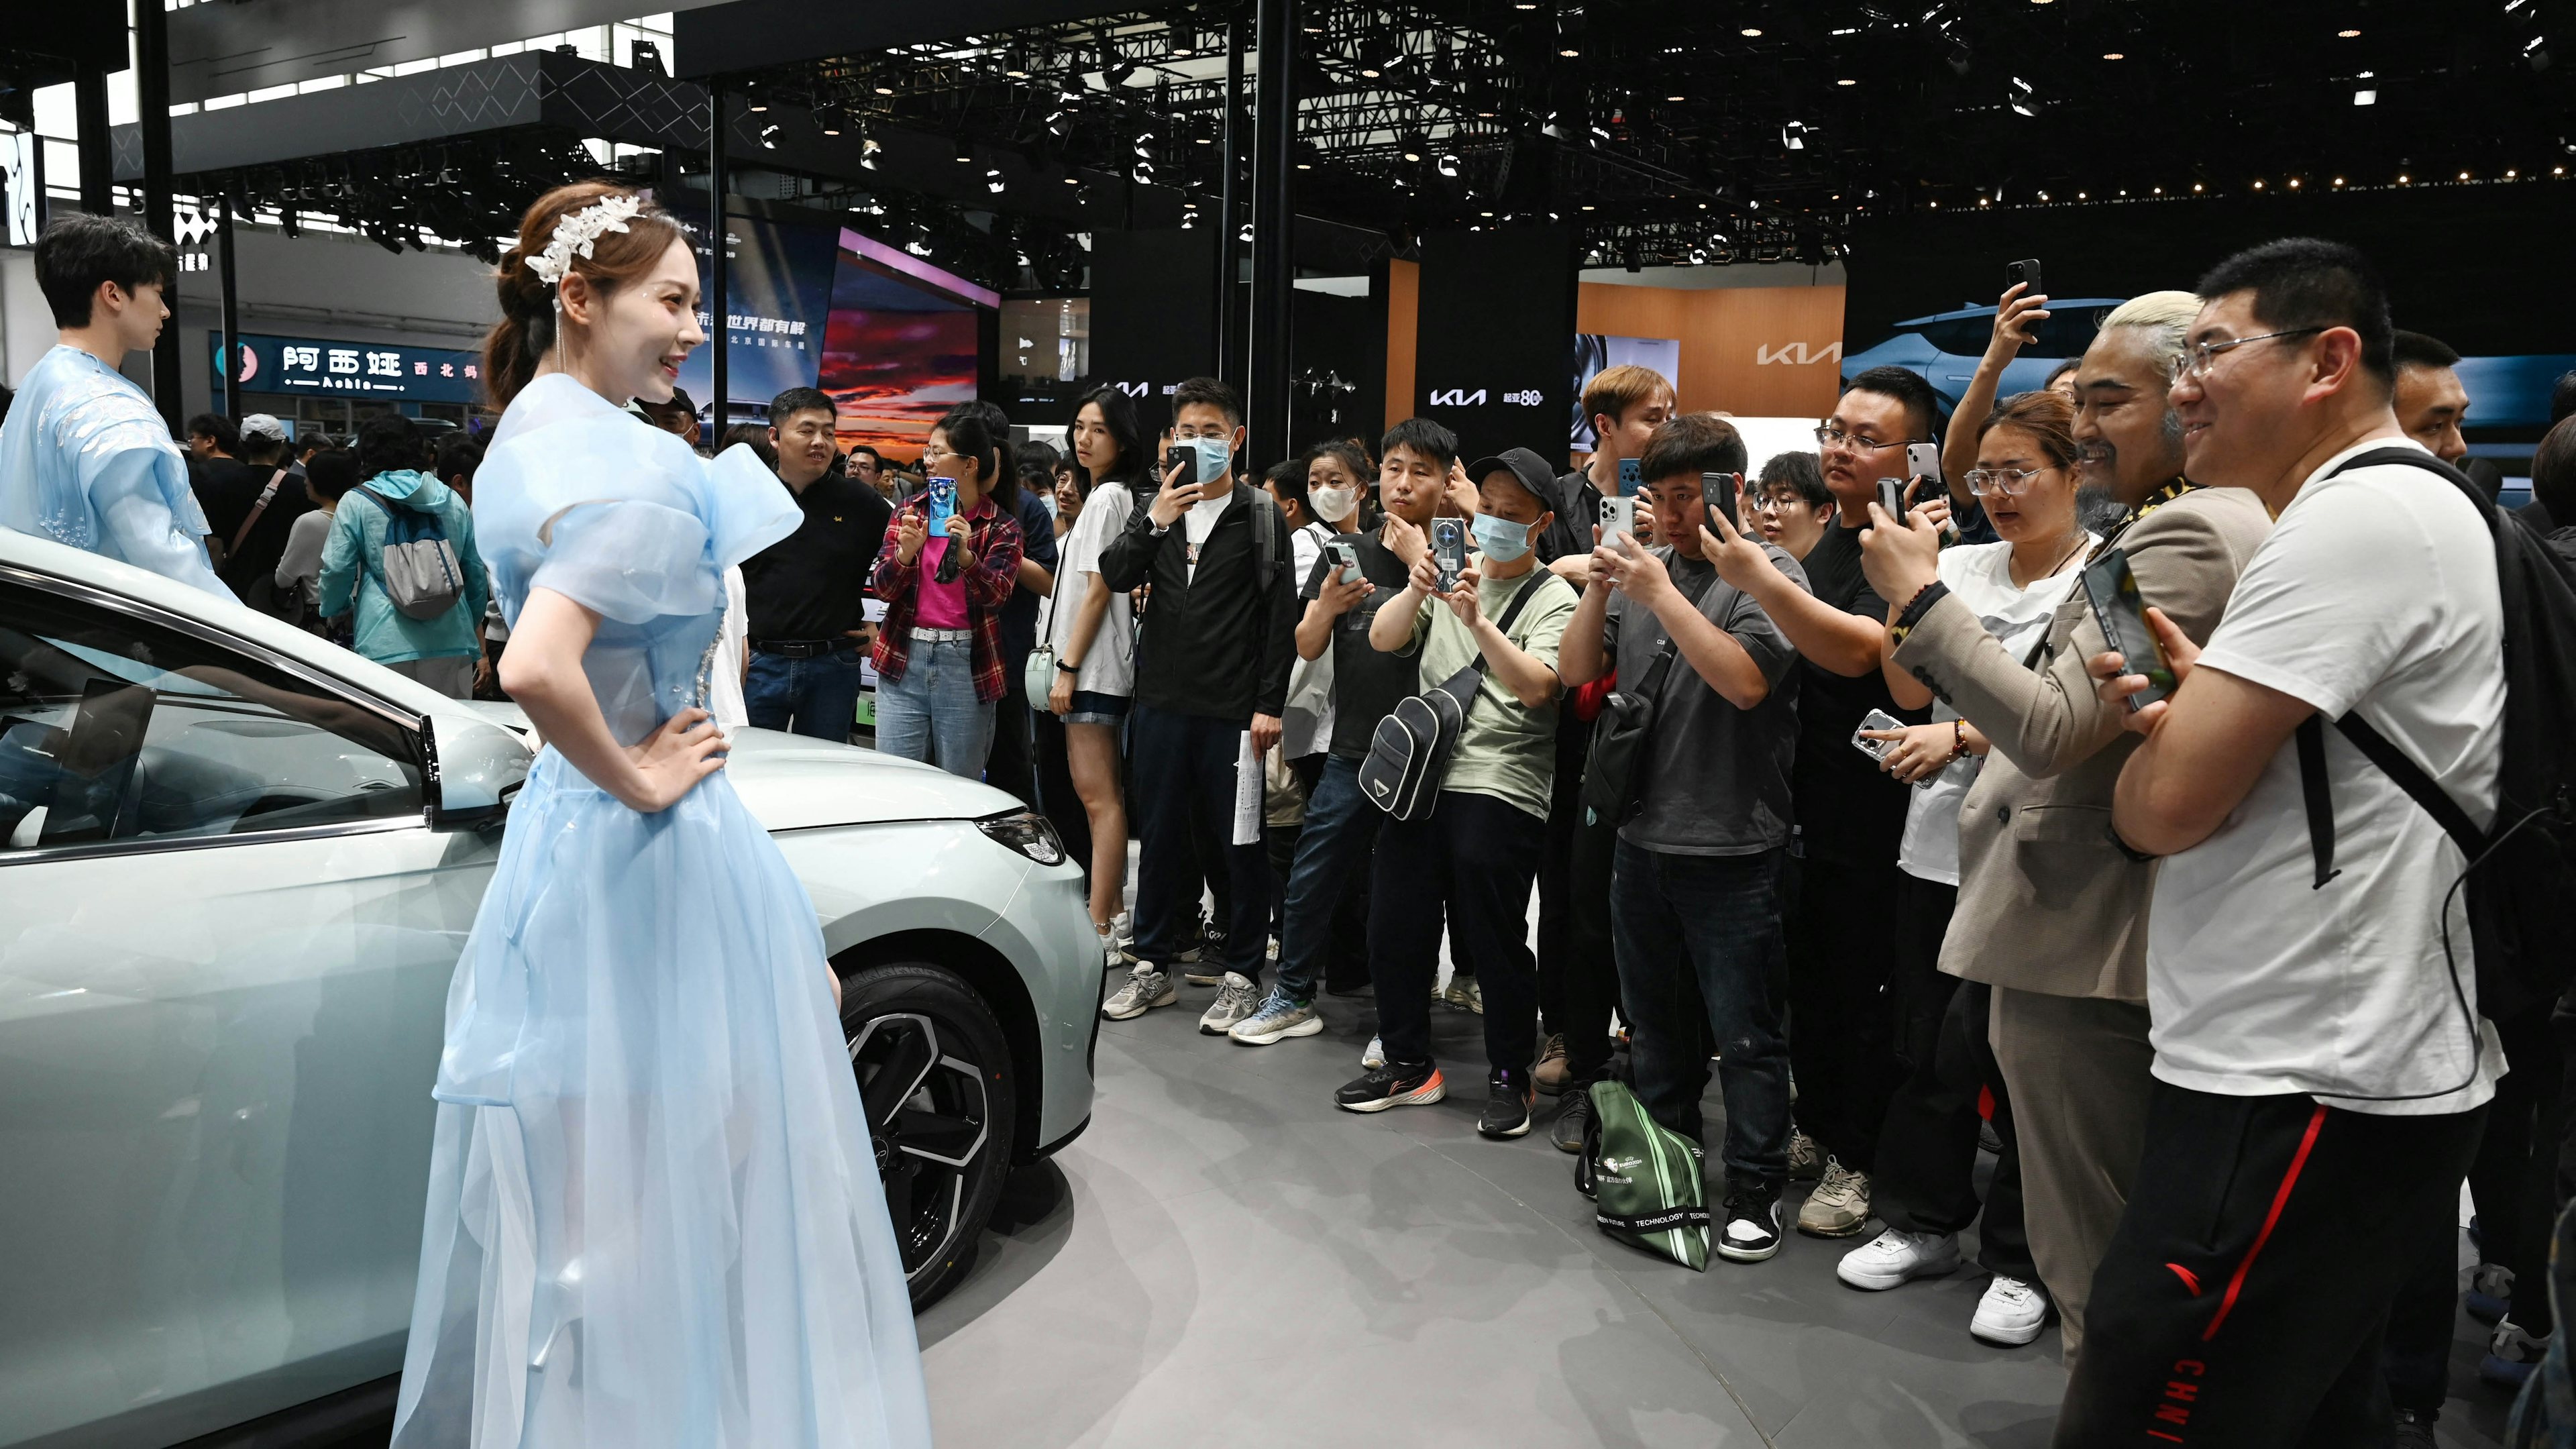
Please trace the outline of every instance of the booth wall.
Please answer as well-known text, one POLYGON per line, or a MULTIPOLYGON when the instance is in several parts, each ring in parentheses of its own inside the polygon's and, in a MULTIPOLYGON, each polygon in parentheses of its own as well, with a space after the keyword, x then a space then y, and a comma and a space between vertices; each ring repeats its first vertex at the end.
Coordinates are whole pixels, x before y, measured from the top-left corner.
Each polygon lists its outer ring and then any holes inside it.
POLYGON ((1673 338, 1681 343, 1680 376, 1674 380, 1683 412, 1722 411, 1740 415, 1821 417, 1830 412, 1837 393, 1839 344, 1844 328, 1844 288, 1837 286, 1684 289, 1588 283, 1580 285, 1576 331, 1614 336, 1673 338))

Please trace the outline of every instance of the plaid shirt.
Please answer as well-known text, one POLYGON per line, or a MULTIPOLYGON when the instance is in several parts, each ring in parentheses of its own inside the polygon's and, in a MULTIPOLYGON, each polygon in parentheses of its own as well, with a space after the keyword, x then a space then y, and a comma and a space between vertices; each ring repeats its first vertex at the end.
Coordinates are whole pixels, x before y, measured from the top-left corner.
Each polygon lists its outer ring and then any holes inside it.
MULTIPOLYGON (((960 575, 968 611, 975 692, 979 702, 999 701, 1005 688, 999 634, 1000 610, 1015 588, 1024 546, 1017 520, 1003 515, 988 497, 970 515, 969 566, 960 575)), ((871 575, 871 590, 888 606, 872 652, 872 665, 884 682, 900 681, 907 668, 927 546, 908 564, 901 559, 900 532, 906 519, 927 519, 926 503, 918 499, 902 505, 891 519, 871 575)))

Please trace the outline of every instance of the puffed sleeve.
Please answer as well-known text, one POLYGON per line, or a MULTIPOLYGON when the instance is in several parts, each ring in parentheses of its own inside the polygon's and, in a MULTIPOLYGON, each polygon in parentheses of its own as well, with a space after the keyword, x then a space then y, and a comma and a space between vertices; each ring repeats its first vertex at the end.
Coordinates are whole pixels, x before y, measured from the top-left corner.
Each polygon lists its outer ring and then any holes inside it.
POLYGON ((745 446, 710 463, 701 460, 676 437, 614 413, 566 421, 519 435, 494 449, 477 475, 476 533, 511 624, 530 589, 549 588, 609 618, 635 624, 663 614, 703 614, 722 607, 722 570, 791 533, 800 517, 790 494, 745 446))

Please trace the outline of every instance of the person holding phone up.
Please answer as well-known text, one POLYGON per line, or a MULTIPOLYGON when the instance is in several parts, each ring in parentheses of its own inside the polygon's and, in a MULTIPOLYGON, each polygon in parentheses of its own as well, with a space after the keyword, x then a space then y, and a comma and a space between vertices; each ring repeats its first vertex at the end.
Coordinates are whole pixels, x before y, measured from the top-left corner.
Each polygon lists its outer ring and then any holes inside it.
POLYGON ((1233 468, 1245 437, 1241 395, 1218 379, 1193 377, 1174 390, 1173 440, 1159 489, 1101 549, 1098 574, 1107 587, 1125 592, 1150 582, 1137 649, 1131 729, 1139 851, 1131 978, 1101 1006, 1109 1020, 1127 1019, 1178 1000, 1172 976, 1181 948, 1181 921, 1195 918, 1202 869, 1227 880, 1224 982, 1200 1022, 1201 1031, 1222 1036, 1258 1005, 1268 934, 1270 870, 1262 842, 1232 843, 1238 766, 1247 733, 1256 759, 1281 736, 1299 604, 1287 571, 1292 552, 1287 524, 1270 494, 1240 484, 1233 468), (1202 863, 1192 832, 1200 838, 1226 843, 1202 863))
MULTIPOLYGON (((1862 570, 1893 612, 1882 619, 1893 665, 1957 710, 1965 737, 1992 743, 1958 810, 1958 896, 1940 946, 1940 971, 1991 988, 1990 1046, 2012 1103, 2030 1256, 2061 1317, 2068 1364, 2080 1362, 2092 1279, 2135 1177, 2151 1084, 2145 987, 2146 906, 2154 868, 2123 853, 2106 832, 2113 785, 2129 752, 2120 710, 2102 706, 2082 665, 2102 637, 2080 590, 2053 608, 2037 655, 1999 640, 1973 602, 1943 582, 1942 547, 1933 527, 1874 516, 1862 549, 1862 570)), ((2206 638, 2269 523, 2259 501, 2246 491, 2197 489, 2182 479, 2181 431, 2165 392, 2197 299, 2168 291, 2137 298, 2108 317, 2079 368, 2079 412, 2073 426, 2084 482, 2100 487, 2128 511, 2106 540, 2127 552, 2145 600, 2163 607, 2195 638, 2206 638)))
POLYGON ((1021 525, 987 495, 1002 466, 1002 446, 982 417, 961 406, 934 425, 923 453, 931 485, 896 513, 873 569, 872 588, 888 609, 871 657, 879 677, 877 747, 886 753, 929 763, 968 778, 981 778, 1004 681, 999 629, 1000 612, 1016 586, 1022 551, 1021 525), (930 523, 938 498, 953 483, 953 509, 935 535, 930 523))

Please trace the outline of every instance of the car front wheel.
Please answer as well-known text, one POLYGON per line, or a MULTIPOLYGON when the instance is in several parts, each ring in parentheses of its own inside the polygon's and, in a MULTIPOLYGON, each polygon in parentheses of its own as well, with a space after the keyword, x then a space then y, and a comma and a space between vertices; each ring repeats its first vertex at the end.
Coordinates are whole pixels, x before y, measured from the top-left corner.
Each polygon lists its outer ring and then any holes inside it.
POLYGON ((1014 1071, 1003 1030, 981 998, 961 977, 932 963, 895 963, 868 967, 844 978, 841 1021, 915 1310, 925 1308, 961 1279, 1004 1185, 1014 1145, 1014 1071))

